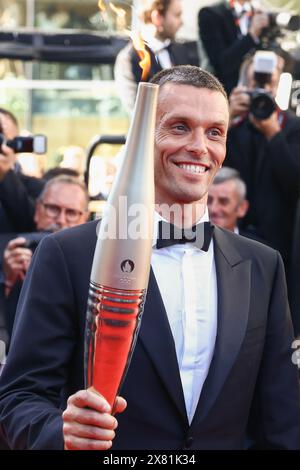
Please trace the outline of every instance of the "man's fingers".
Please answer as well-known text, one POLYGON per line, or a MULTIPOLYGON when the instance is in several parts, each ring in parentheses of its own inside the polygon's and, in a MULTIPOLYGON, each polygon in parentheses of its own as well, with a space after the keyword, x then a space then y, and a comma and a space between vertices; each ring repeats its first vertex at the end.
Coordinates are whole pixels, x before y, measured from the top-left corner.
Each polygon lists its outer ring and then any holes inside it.
POLYGON ((13 149, 7 146, 7 145, 3 143, 0 148, 0 150, 1 154, 5 156, 6 157, 10 157, 14 155, 14 153, 13 149))
POLYGON ((114 413, 121 413, 126 409, 127 405, 127 404, 126 400, 122 397, 117 396, 114 406, 114 413))
POLYGON ((32 255, 31 251, 25 251, 17 252, 18 248, 12 252, 6 252, 4 255, 4 263, 3 261, 4 270, 7 268, 11 269, 11 270, 28 268, 28 264, 29 265, 31 261, 32 255))
POLYGON ((85 425, 78 423, 72 423, 64 422, 63 427, 63 431, 65 435, 73 435, 80 438, 84 438, 88 439, 97 440, 109 441, 114 439, 115 433, 113 430, 100 428, 96 426, 85 425))
POLYGON ((68 405, 70 404, 80 408, 90 408, 94 410, 98 411, 102 413, 111 413, 111 408, 107 401, 106 401, 104 397, 90 390, 82 390, 69 397, 68 401, 68 405))
POLYGON ((17 237, 16 239, 10 240, 6 248, 10 250, 23 245, 26 243, 26 239, 23 237, 17 237))
POLYGON ((106 429, 114 430, 117 426, 117 422, 115 418, 110 414, 106 413, 102 413, 95 411, 89 409, 83 408, 82 409, 72 405, 68 405, 67 409, 63 413, 63 418, 64 422, 74 422, 85 425, 90 425, 95 426, 102 427, 106 429))
POLYGON ((112 445, 112 441, 111 440, 105 441, 82 438, 81 438, 71 435, 67 435, 64 437, 65 445, 65 449, 68 450, 105 450, 109 449, 112 445))
POLYGON ((32 256, 32 252, 28 249, 24 248, 15 248, 14 250, 10 251, 6 251, 5 255, 5 259, 18 260, 29 260, 27 261, 31 260, 32 256))
POLYGON ((231 103, 234 104, 242 104, 249 105, 250 103, 250 96, 248 94, 242 93, 237 95, 236 95, 231 99, 231 103))
MULTIPOLYGON (((105 398, 92 390, 92 389, 82 390, 69 397, 67 407, 63 414, 63 432, 66 450, 105 450, 110 448, 115 435, 115 430, 118 424, 116 418, 111 415, 111 408, 105 398)), ((127 404, 123 398, 117 396, 114 411, 121 413, 126 408, 127 404)))
POLYGON ((14 260, 9 262, 9 269, 14 273, 21 271, 23 271, 24 267, 24 264, 22 260, 14 260))

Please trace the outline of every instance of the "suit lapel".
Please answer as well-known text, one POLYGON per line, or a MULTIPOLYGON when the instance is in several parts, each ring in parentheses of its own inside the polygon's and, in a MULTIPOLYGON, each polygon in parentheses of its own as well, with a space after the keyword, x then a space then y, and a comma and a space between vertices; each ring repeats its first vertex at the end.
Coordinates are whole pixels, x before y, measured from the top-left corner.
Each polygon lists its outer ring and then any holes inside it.
MULTIPOLYGON (((250 280, 251 260, 243 260, 228 240, 227 235, 221 230, 215 227, 214 241, 218 296, 218 325, 216 342, 214 354, 207 378, 204 384, 198 405, 191 426, 195 425, 206 416, 217 398, 238 354, 247 326, 250 297, 250 280)), ((164 306, 152 269, 151 268, 147 297, 139 336, 139 340, 143 345, 152 361, 169 395, 184 421, 188 425, 183 392, 177 360, 174 342, 164 306)))
POLYGON ((235 361, 240 349, 245 333, 247 325, 250 299, 250 280, 251 260, 243 260, 233 247, 232 243, 228 243, 228 238, 224 232, 215 227, 214 243, 215 249, 215 258, 217 277, 218 301, 218 323, 215 349, 209 372, 203 387, 197 408, 193 419, 192 426, 196 423, 205 418, 220 392, 225 381, 235 361))
POLYGON ((153 271, 151 269, 148 289, 146 301, 139 336, 139 340, 143 345, 151 359, 170 397, 183 418, 187 422, 187 417, 185 408, 184 397, 181 382, 175 347, 173 338, 162 299, 153 271))

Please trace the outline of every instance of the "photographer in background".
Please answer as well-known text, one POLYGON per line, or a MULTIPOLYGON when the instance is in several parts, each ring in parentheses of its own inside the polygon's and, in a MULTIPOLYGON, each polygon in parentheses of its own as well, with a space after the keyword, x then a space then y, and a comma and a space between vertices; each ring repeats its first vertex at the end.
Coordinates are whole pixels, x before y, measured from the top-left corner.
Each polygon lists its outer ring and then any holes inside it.
MULTIPOLYGON (((89 198, 87 190, 84 184, 77 179, 67 176, 59 176, 48 181, 43 190, 36 203, 34 218, 36 226, 38 232, 45 232, 45 234, 82 224, 87 221, 89 216, 88 207, 89 198)), ((2 286, 4 290, 4 304, 7 329, 10 338, 11 335, 17 303, 23 281, 30 264, 33 252, 29 245, 30 241, 36 239, 32 234, 28 234, 28 240, 22 236, 14 239, 9 242, 4 252, 3 265, 4 282, 2 286)))
POLYGON ((245 232, 240 233, 239 226, 239 222, 246 214, 249 208, 249 204, 246 198, 246 186, 244 182, 240 177, 237 170, 227 167, 221 167, 218 171, 208 192, 208 208, 210 220, 212 223, 224 229, 229 230, 235 233, 247 236, 245 232))
POLYGON ((246 182, 250 206, 248 212, 242 222, 242 228, 253 231, 281 253, 288 274, 291 258, 292 236, 300 185, 300 119, 289 112, 283 112, 277 108, 274 99, 277 92, 280 75, 283 69, 283 59, 272 52, 258 51, 255 55, 244 63, 241 70, 241 80, 242 86, 237 87, 230 96, 231 127, 228 134, 226 165, 238 170, 242 178, 246 182))
POLYGON ((251 1, 243 0, 226 0, 214 5, 202 8, 199 13, 198 19, 200 39, 204 50, 214 70, 214 73, 223 84, 228 94, 237 85, 240 67, 246 54, 253 50, 261 48, 260 40, 263 33, 270 25, 270 20, 268 14, 254 9, 251 1))
MULTIPOLYGON (((34 217, 35 200, 40 193, 44 185, 42 180, 22 174, 20 170, 16 165, 16 154, 12 148, 3 143, 0 148, 0 233, 23 231, 25 232, 35 230, 34 217)), ((0 107, 0 134, 7 140, 14 139, 19 133, 18 123, 14 115, 10 112, 0 107)))

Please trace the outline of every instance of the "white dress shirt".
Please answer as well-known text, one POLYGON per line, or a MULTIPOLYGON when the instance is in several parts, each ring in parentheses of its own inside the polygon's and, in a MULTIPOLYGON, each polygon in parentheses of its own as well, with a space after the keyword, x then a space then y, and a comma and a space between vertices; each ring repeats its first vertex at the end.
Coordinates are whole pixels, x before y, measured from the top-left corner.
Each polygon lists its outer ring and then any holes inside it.
POLYGON ((143 37, 146 43, 150 49, 151 49, 162 68, 163 69, 169 68, 173 65, 168 51, 166 48, 170 45, 171 41, 170 39, 166 39, 165 41, 161 41, 156 38, 152 35, 151 34, 147 34, 147 31, 143 33, 143 37))
MULTIPOLYGON (((164 304, 175 343, 176 352, 184 395, 187 414, 190 424, 193 418, 203 385, 208 373, 214 351, 217 329, 217 285, 213 246, 213 239, 207 252, 200 250, 189 242, 183 245, 177 244, 170 247, 157 249, 154 245, 152 255, 152 266, 164 304)), ((154 244, 156 244, 158 225, 159 220, 163 219, 155 212, 154 223, 154 244)), ((207 211, 199 222, 209 221, 207 211)))
POLYGON ((247 2, 243 5, 237 2, 235 2, 234 7, 236 13, 239 18, 239 25, 242 35, 246 35, 248 32, 249 25, 250 19, 249 14, 251 13, 252 9, 250 2, 247 2))

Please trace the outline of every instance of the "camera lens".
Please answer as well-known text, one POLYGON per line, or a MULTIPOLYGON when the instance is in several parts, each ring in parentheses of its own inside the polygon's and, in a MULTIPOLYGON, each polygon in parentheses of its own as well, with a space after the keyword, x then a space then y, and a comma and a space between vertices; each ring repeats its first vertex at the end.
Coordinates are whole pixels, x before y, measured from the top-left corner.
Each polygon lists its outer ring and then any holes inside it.
POLYGON ((276 104, 274 100, 268 93, 264 92, 257 92, 253 93, 250 106, 250 113, 257 119, 261 120, 269 118, 276 109, 276 104))

